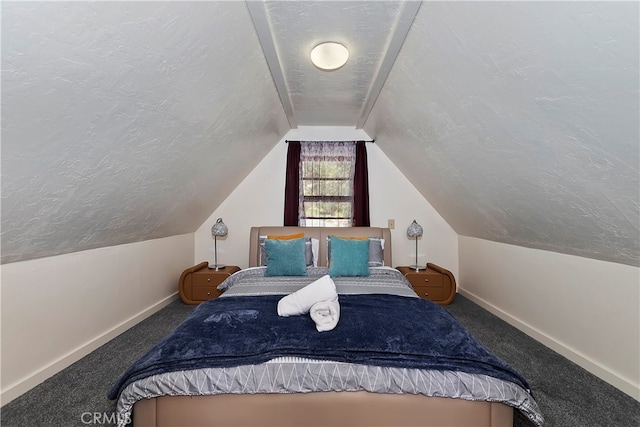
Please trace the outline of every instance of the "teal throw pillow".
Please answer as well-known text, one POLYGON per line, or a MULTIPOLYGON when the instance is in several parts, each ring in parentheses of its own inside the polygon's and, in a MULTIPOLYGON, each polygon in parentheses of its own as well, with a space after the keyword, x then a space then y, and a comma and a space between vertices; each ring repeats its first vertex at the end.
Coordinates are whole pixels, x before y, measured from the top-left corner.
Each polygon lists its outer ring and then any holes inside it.
POLYGON ((329 274, 331 277, 348 276, 369 276, 369 240, 361 240, 343 239, 332 236, 331 238, 329 274))
POLYGON ((303 238, 289 240, 265 239, 265 250, 267 258, 267 266, 265 276, 305 276, 307 273, 306 269, 305 250, 305 239, 303 238))

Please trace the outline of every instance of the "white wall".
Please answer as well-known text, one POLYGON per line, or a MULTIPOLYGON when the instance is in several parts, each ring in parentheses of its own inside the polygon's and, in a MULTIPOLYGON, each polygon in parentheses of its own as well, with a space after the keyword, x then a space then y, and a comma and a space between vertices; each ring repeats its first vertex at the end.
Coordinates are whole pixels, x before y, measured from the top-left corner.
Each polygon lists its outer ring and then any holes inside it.
MULTIPOLYGON (((195 233, 195 263, 206 260, 213 262, 214 242, 209 231, 218 217, 222 217, 230 232, 224 240, 218 240, 218 262, 243 267, 248 266, 249 230, 251 226, 264 225, 283 225, 284 188, 287 145, 284 140, 370 140, 364 131, 349 127, 301 127, 289 132, 251 173, 201 226, 195 233)), ((374 143, 367 144, 370 200, 371 226, 387 227, 387 219, 395 219, 396 227, 392 232, 393 265, 406 265, 415 263, 415 242, 406 236, 406 229, 414 218, 424 227, 424 235, 419 242, 419 263, 434 262, 451 271, 458 277, 458 236, 451 228, 390 161, 374 143)))
POLYGON ((1 265, 1 353, 2 357, 1 374, 2 405, 7 403, 59 371, 70 365, 95 349, 174 300, 181 272, 190 265, 193 259, 193 233, 165 238, 1 265))
POLYGON ((636 267, 557 253, 504 244, 480 239, 460 236, 460 292, 569 359, 640 401, 640 269, 636 267))

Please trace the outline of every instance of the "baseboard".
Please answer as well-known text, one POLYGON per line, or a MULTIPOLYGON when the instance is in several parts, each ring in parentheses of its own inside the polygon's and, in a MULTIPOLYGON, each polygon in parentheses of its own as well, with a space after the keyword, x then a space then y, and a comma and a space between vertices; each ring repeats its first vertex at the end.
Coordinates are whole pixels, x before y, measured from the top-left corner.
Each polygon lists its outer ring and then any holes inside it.
POLYGON ((458 289, 458 292, 462 295, 508 323, 580 366, 596 376, 637 400, 640 401, 640 385, 634 383, 628 379, 620 376, 585 355, 558 341, 552 337, 540 331, 472 293, 463 289, 458 289))
POLYGON ((135 315, 108 331, 72 351, 51 363, 38 371, 11 385, 1 392, 0 397, 0 401, 2 405, 6 404, 40 384, 52 376, 61 371, 82 358, 101 346, 168 305, 177 299, 178 294, 174 293, 148 308, 135 315))

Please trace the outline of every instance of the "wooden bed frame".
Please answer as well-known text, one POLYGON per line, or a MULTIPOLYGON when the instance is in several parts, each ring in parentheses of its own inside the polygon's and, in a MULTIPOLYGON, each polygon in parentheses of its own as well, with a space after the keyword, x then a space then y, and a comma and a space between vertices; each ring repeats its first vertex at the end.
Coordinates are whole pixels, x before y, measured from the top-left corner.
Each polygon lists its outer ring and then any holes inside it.
MULTIPOLYGON (((226 394, 207 396, 165 396, 138 401, 134 406, 133 427, 205 427, 258 426, 262 427, 381 426, 426 426, 437 427, 454 426, 467 427, 474 426, 513 427, 513 408, 501 403, 405 394, 384 394, 359 391, 355 392, 330 392, 267 394, 226 394)), ((389 228, 365 227, 338 228, 265 226, 251 228, 249 266, 258 266, 259 237, 271 234, 283 235, 304 232, 305 236, 320 239, 318 265, 326 265, 326 244, 322 244, 329 235, 385 238, 384 253, 385 265, 392 266, 391 249, 391 232, 389 228)))

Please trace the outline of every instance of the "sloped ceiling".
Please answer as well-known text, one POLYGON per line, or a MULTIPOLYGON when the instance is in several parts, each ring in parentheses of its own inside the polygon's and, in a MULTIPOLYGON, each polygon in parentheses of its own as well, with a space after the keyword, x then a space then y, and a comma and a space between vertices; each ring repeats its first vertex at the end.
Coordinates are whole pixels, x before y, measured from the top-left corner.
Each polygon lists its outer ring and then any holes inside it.
POLYGON ((245 4, 239 2, 2 2, 2 263, 193 232, 257 164, 289 128, 245 4))
POLYGON ((206 2, 2 2, 2 263, 193 232, 292 126, 304 125, 349 125, 363 128, 459 234, 634 265, 640 264, 638 93, 638 3, 596 2, 270 2, 214 1, 206 2), (307 64, 308 49, 324 38, 343 41, 353 54, 345 67, 330 73, 323 73, 307 64))
POLYGON ((247 2, 259 38, 290 125, 293 129, 299 124, 310 126, 354 126, 361 128, 365 122, 390 71, 417 12, 422 4, 418 1, 370 1, 296 1, 251 1, 247 2), (347 65, 341 69, 329 72, 318 69, 308 60, 313 47, 325 41, 338 42, 348 47, 350 55, 347 65))
POLYGON ((473 237, 633 265, 640 265, 639 104, 639 2, 424 2, 367 124, 364 129, 459 234, 473 237))

